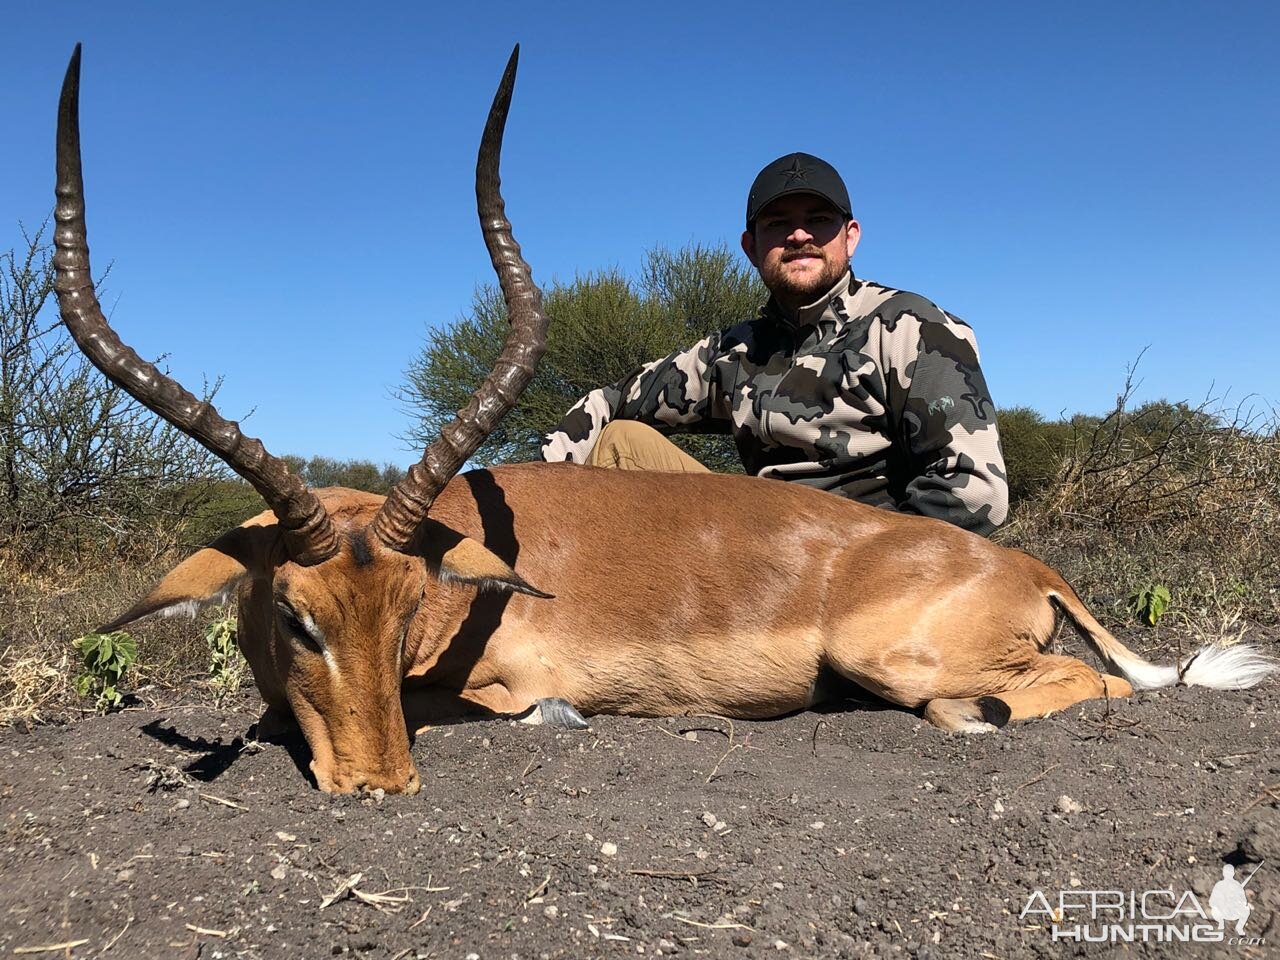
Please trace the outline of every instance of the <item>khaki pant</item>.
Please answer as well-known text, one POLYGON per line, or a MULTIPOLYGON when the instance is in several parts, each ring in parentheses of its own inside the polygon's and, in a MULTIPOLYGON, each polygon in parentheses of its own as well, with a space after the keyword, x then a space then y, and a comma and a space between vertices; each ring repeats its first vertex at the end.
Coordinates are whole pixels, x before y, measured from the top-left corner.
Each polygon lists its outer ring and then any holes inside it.
POLYGON ((711 472, 706 466, 684 452, 653 428, 638 421, 612 421, 606 425, 586 461, 589 465, 621 469, 697 473, 711 472))

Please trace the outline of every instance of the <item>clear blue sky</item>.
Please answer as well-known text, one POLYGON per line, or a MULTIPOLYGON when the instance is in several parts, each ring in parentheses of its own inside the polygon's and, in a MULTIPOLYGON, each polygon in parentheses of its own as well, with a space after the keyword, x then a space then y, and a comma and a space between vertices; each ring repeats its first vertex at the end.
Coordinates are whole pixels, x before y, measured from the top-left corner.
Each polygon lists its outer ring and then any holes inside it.
POLYGON ((612 265, 634 270, 648 246, 737 241, 748 183, 763 163, 798 148, 823 156, 844 172, 864 234, 854 265, 858 274, 923 294, 975 326, 992 392, 1000 405, 1028 404, 1046 413, 1105 410, 1143 347, 1141 396, 1199 400, 1209 392, 1280 400, 1280 57, 1280 14, 1272 3, 708 3, 87 3, 14 6, 0 34, 0 249, 18 244, 17 221, 36 226, 51 209, 56 90, 74 41, 85 42, 82 106, 90 239, 97 271, 111 264, 107 303, 120 334, 146 356, 168 353, 171 370, 191 387, 223 374, 220 406, 275 451, 410 463, 398 436, 407 422, 391 393, 429 326, 454 320, 491 275, 473 210, 473 163, 484 114, 512 43, 522 43, 521 70, 503 158, 504 189, 517 235, 540 282, 612 265))

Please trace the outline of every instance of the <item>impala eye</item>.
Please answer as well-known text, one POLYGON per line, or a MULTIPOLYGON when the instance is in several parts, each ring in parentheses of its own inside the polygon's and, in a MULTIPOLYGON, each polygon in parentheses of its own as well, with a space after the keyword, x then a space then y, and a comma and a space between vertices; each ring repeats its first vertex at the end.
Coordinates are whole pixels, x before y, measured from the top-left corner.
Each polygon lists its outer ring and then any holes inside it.
POLYGON ((285 602, 279 601, 276 604, 276 610, 285 632, 309 648, 319 652, 320 646, 317 640, 308 629, 302 619, 292 607, 285 602))

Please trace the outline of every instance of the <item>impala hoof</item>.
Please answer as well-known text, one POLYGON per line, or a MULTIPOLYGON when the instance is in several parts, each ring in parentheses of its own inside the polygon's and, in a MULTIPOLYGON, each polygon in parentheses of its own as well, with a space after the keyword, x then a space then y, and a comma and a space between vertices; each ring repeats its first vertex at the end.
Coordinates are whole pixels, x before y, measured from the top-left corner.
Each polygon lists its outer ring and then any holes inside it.
POLYGON ((930 723, 944 730, 955 733, 978 734, 995 732, 1011 720, 1011 710, 1006 702, 994 696, 983 696, 975 699, 932 699, 925 707, 924 716, 930 723))
POLYGON ((561 698, 544 698, 537 701, 531 709, 517 718, 520 722, 532 725, 545 725, 560 729, 573 730, 589 729, 588 723, 571 703, 561 698))

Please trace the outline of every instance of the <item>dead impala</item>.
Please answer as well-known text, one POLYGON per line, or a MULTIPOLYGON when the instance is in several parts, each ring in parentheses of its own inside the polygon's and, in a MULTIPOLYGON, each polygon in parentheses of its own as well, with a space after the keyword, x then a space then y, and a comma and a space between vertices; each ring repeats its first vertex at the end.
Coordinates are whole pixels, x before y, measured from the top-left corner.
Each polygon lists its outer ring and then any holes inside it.
POLYGON ((499 182, 499 153, 517 65, 513 53, 487 119, 477 162, 476 191, 482 230, 506 300, 512 328, 501 357, 474 397, 386 498, 346 489, 309 490, 280 459, 121 343, 95 299, 87 249, 78 126, 79 47, 62 90, 57 140, 56 289, 62 317, 81 348, 105 374, 154 411, 219 455, 264 497, 270 510, 223 535, 172 570, 144 599, 100 629, 111 630, 152 614, 187 612, 235 593, 239 601, 239 642, 266 705, 262 730, 295 720, 313 752, 312 769, 321 790, 416 792, 421 784, 410 755, 408 731, 436 716, 476 709, 509 716, 536 711, 567 726, 585 714, 672 715, 694 712, 760 719, 808 708, 841 677, 950 731, 986 731, 1012 720, 1042 716, 1080 701, 1177 683, 1236 688, 1257 683, 1276 666, 1250 647, 1204 648, 1177 666, 1156 666, 1132 653, 1101 626, 1057 572, 1027 556, 938 521, 896 514, 795 485, 735 476, 632 473, 565 464, 522 464, 456 474, 526 387, 544 348, 548 319, 505 215, 499 182), (1105 676, 1078 659, 1045 653, 1061 609, 1109 669, 1105 676))

